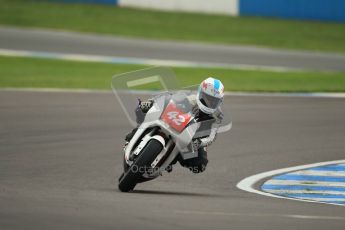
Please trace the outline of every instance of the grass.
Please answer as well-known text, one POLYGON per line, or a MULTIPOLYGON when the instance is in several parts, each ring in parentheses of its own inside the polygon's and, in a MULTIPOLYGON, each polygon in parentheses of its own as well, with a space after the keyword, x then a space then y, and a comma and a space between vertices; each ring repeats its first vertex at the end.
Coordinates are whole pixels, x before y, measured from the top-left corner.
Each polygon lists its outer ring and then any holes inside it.
POLYGON ((209 42, 218 43, 252 45, 267 47, 321 51, 345 52, 345 24, 314 22, 272 19, 253 17, 236 17, 183 13, 169 13, 165 12, 120 8, 107 5, 68 4, 28 0, 0 0, 0 24, 25 27, 37 27, 106 34, 160 39, 209 42))
MULTIPOLYGON (((55 60, 28 58, 0 57, 0 88, 24 87, 37 88, 73 88, 96 89, 110 89, 112 75, 148 67, 137 65, 111 64, 78 62, 55 60)), ((179 81, 185 86, 193 85, 198 83, 205 78, 209 76, 216 76, 223 82, 227 91, 269 92, 345 92, 345 73, 294 72, 271 72, 267 71, 239 70, 211 68, 207 69, 195 68, 173 68, 179 81)))

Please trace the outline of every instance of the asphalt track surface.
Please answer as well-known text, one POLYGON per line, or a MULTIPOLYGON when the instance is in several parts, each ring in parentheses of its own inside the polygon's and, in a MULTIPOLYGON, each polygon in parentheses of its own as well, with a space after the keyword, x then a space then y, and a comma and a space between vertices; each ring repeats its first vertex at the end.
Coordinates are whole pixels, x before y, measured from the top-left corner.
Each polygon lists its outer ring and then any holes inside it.
POLYGON ((122 170, 122 153, 123 137, 131 128, 112 93, 25 92, 21 91, 0 91, 0 229, 188 229, 340 229, 344 229, 345 223, 344 207, 271 198, 245 192, 237 189, 236 184, 245 177, 269 170, 316 162, 343 159, 345 146, 345 100, 332 98, 268 97, 238 96, 225 97, 226 106, 232 110, 233 126, 231 131, 219 136, 216 143, 209 148, 209 164, 206 172, 196 175, 181 167, 175 167, 173 172, 150 182, 138 185, 133 193, 122 193, 118 191, 116 181, 122 170))
POLYGON ((145 58, 163 60, 188 61, 196 62, 202 64, 210 64, 214 63, 217 65, 246 66, 258 68, 262 67, 311 70, 324 71, 345 71, 345 55, 337 54, 328 54, 309 52, 278 50, 264 48, 240 46, 215 45, 198 43, 184 42, 160 41, 96 35, 37 29, 22 29, 7 27, 0 27, 0 48, 5 49, 34 51, 47 52, 55 52, 67 54, 102 55, 109 56, 139 58, 145 58))

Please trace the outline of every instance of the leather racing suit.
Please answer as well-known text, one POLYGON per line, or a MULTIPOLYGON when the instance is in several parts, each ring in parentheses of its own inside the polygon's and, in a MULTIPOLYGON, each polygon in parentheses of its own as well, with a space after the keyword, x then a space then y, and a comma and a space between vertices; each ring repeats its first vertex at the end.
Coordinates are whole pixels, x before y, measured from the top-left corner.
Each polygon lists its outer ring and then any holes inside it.
MULTIPOLYGON (((207 152, 207 147, 213 143, 216 137, 217 131, 219 125, 222 121, 223 115, 220 109, 216 110, 216 112, 212 114, 207 114, 203 112, 198 108, 195 95, 191 95, 187 97, 189 103, 193 106, 192 112, 197 122, 202 122, 201 124, 205 124, 206 127, 200 127, 198 128, 206 130, 201 132, 201 136, 193 137, 193 144, 198 150, 198 155, 197 157, 184 160, 179 153, 175 160, 172 163, 172 165, 178 162, 184 167, 188 168, 194 173, 199 173, 204 171, 208 163, 207 152), (204 121, 210 121, 208 122, 203 122, 204 121)), ((148 111, 152 106, 154 102, 153 98, 147 101, 143 102, 139 101, 138 107, 136 109, 137 124, 141 124, 144 120, 145 116, 148 111)), ((125 139, 128 143, 131 140, 138 128, 134 128, 126 137, 125 139)))

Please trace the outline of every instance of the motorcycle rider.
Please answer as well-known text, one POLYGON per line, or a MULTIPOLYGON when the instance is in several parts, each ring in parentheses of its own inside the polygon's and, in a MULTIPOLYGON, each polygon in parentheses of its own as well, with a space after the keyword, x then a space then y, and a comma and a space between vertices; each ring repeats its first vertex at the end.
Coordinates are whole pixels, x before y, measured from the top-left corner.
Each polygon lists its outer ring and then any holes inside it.
MULTIPOLYGON (((201 82, 197 94, 188 96, 189 103, 193 106, 192 112, 197 122, 211 120, 211 126, 209 127, 205 127, 209 132, 204 136, 193 138, 193 147, 198 150, 198 157, 183 160, 180 154, 177 157, 172 163, 172 165, 178 161, 182 166, 190 169, 194 173, 199 173, 205 170, 208 162, 207 155, 207 148, 215 139, 219 125, 222 121, 223 115, 220 107, 224 97, 224 87, 220 80, 210 77, 201 82)), ((139 124, 143 122, 145 115, 153 105, 154 101, 152 98, 142 103, 139 99, 139 104, 136 110, 137 122, 139 124)), ((136 127, 132 132, 127 135, 125 139, 127 144, 132 138, 137 130, 136 127)), ((206 122, 209 126, 210 123, 206 122)))

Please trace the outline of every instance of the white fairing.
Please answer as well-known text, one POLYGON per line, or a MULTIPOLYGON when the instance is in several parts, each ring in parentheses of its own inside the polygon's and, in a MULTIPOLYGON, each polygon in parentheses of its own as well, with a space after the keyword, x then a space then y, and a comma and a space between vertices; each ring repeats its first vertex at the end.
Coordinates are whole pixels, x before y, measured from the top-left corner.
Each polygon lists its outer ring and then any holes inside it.
MULTIPOLYGON (((125 160, 128 165, 130 165, 133 163, 130 159, 130 155, 133 154, 137 155, 146 145, 151 139, 155 139, 159 141, 163 146, 163 150, 151 164, 152 167, 156 167, 158 162, 160 162, 160 170, 161 171, 168 167, 171 162, 176 158, 177 154, 181 154, 184 159, 198 156, 197 155, 197 151, 188 151, 188 147, 192 140, 200 124, 198 123, 191 123, 180 133, 173 130, 170 126, 160 119, 165 107, 165 106, 167 96, 163 95, 155 99, 155 102, 151 109, 147 113, 144 122, 139 126, 137 131, 127 146, 125 150, 125 160), (159 127, 160 132, 164 133, 164 135, 170 137, 169 141, 166 141, 161 135, 154 134, 154 130, 147 133, 142 137, 144 133, 147 130, 154 127, 159 127), (165 158, 164 163, 159 161, 167 154, 169 154, 169 156, 165 158), (137 145, 135 144, 139 141, 141 142, 137 145), (175 144, 174 148, 170 147, 175 144), (136 145, 134 149, 133 147, 136 145)), ((157 172, 156 175, 157 177, 161 172, 157 172)), ((193 116, 191 120, 193 120, 193 116)))

